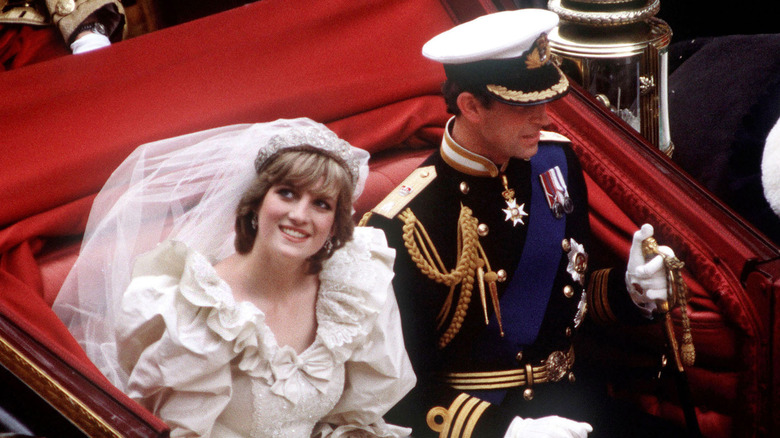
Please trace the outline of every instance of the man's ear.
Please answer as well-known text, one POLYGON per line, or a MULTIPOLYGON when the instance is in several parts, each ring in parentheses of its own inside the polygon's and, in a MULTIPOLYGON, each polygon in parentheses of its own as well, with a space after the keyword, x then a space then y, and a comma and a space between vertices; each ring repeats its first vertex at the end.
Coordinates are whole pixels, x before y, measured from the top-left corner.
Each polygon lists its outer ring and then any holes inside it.
POLYGON ((469 92, 462 92, 457 96, 456 102, 461 112, 461 116, 472 123, 477 123, 481 118, 484 107, 477 97, 469 92))

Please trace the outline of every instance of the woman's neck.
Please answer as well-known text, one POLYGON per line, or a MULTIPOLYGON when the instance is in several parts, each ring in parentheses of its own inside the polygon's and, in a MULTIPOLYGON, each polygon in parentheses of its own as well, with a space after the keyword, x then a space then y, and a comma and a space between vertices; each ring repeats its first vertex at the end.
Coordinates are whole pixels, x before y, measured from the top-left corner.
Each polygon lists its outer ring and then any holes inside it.
POLYGON ((308 264, 271 262, 256 257, 251 254, 235 254, 216 265, 218 275, 231 287, 235 300, 251 302, 265 314, 265 322, 274 334, 278 345, 290 346, 299 353, 306 349, 315 339, 317 326, 316 315, 316 305, 319 286, 318 275, 308 273, 308 264))
POLYGON ((274 255, 266 255, 254 249, 247 254, 235 254, 217 263, 216 268, 220 277, 230 285, 237 300, 248 300, 256 303, 259 298, 270 300, 277 300, 308 290, 307 285, 311 285, 312 280, 316 281, 317 276, 308 272, 309 268, 307 261, 293 261, 274 255))

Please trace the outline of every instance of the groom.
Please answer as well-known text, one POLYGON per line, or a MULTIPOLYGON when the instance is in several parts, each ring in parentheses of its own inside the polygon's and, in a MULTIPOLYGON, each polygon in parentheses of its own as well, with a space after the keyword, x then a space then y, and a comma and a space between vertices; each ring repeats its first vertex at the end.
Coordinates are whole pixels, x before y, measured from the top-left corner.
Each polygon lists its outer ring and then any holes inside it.
POLYGON ((577 333, 586 315, 600 323, 617 321, 641 322, 651 319, 656 301, 667 298, 666 274, 659 256, 646 263, 639 245, 654 232, 648 224, 635 234, 627 271, 607 269, 593 271, 587 266, 590 235, 586 189, 580 165, 566 137, 542 129, 550 124, 545 104, 566 95, 569 81, 552 61, 547 35, 559 22, 556 14, 539 8, 494 13, 460 25, 433 38, 423 48, 423 56, 443 64, 447 79, 442 89, 447 108, 454 115, 447 124, 440 148, 360 222, 383 229, 397 253, 394 286, 401 312, 406 346, 418 377, 418 386, 388 415, 393 422, 414 427, 414 437, 513 437, 517 436, 584 437, 592 430, 606 437, 612 433, 605 429, 625 418, 629 426, 645 424, 631 416, 603 416, 607 399, 576 378, 576 355, 588 353, 575 348, 577 333))

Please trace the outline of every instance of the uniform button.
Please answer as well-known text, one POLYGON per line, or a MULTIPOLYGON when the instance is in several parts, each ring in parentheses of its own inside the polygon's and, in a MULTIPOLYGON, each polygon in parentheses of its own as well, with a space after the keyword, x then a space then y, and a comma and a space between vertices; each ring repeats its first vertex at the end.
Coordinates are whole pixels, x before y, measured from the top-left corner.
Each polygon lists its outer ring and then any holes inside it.
POLYGON ((572 335, 572 329, 571 327, 567 327, 565 331, 565 333, 567 337, 571 337, 572 335))
POLYGON ((460 190, 463 194, 468 194, 470 190, 470 187, 468 183, 464 181, 465 182, 461 182, 459 186, 460 190))
POLYGON ((523 396, 526 401, 531 401, 534 397, 534 393, 533 389, 529 388, 526 388, 523 393, 523 396))
POLYGON ((573 372, 570 372, 568 376, 568 379, 570 383, 575 383, 576 381, 576 380, 575 376, 573 372))
POLYGON ((429 171, 425 170, 427 171, 424 171, 419 175, 423 178, 427 178, 429 175, 429 171))
POLYGON ((483 223, 478 225, 477 231, 479 236, 481 237, 485 237, 489 232, 489 226, 483 223))
POLYGON ((574 294, 574 290, 573 289, 570 285, 566 285, 563 289, 563 294, 568 298, 572 298, 574 294))
POLYGON ((505 270, 503 269, 499 269, 497 272, 497 279, 499 282, 503 282, 506 281, 507 277, 507 274, 505 270))
POLYGON ((516 354, 516 359, 518 362, 522 362, 523 356, 523 352, 521 351, 516 354))
POLYGON ((60 15, 67 15, 71 13, 75 10, 75 0, 60 0, 55 7, 55 12, 60 15))
POLYGON ((571 249, 571 247, 569 239, 563 239, 562 243, 562 247, 563 251, 568 253, 571 249))

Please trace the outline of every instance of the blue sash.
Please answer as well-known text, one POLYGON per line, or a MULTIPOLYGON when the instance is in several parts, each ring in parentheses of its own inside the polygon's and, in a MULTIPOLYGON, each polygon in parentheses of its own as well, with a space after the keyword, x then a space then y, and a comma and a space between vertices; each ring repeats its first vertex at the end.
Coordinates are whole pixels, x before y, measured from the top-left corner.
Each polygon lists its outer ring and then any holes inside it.
MULTIPOLYGON (((559 219, 555 218, 548 204, 540 180, 539 175, 558 165, 568 185, 568 170, 564 150, 558 146, 543 146, 531 160, 531 203, 529 211, 527 235, 519 263, 509 284, 500 300, 501 315, 505 336, 501 338, 495 315, 491 316, 486 332, 486 342, 481 343, 480 351, 514 358, 515 354, 525 346, 535 343, 546 309, 557 273, 562 250, 561 243, 565 236, 566 215, 559 219)), ((500 403, 506 394, 506 390, 468 392, 473 395, 493 403, 500 403)))
MULTIPOLYGON (((539 152, 531 159, 532 177, 531 203, 527 234, 521 258, 510 283, 507 287, 500 301, 502 319, 506 340, 514 351, 518 351, 523 346, 534 343, 544 317, 561 256, 561 242, 565 236, 566 215, 557 220, 548 205, 540 180, 539 175, 556 166, 560 168, 568 185, 568 171, 563 149, 557 146, 539 147, 539 152)), ((498 326, 494 316, 490 324, 498 326)))

